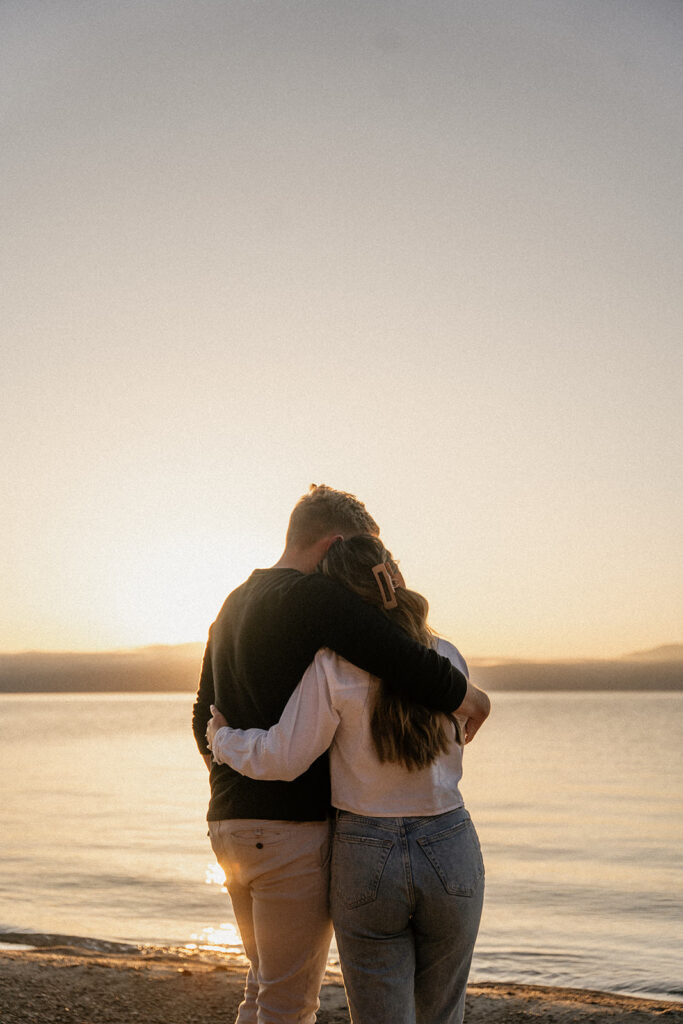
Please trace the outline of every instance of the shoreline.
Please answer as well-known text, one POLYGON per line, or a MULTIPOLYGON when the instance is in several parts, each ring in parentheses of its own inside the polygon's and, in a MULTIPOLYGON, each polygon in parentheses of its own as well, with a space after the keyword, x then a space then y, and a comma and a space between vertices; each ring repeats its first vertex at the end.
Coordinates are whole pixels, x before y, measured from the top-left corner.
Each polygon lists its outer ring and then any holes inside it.
MULTIPOLYGON (((211 1019, 231 1020, 241 999, 246 968, 236 955, 201 949, 178 952, 159 947, 142 950, 130 948, 115 952, 89 949, 82 945, 63 944, 30 948, 0 947, 0 1007, 2 1024, 204 1024, 211 1019)), ((464 1024, 521 1024, 531 1019, 544 1024, 651 1024, 663 1018, 669 1024, 683 1024, 683 1003, 619 995, 596 991, 494 982, 470 984, 464 1024)), ((322 989, 318 1024, 350 1024, 344 993, 338 974, 329 970, 322 989)))

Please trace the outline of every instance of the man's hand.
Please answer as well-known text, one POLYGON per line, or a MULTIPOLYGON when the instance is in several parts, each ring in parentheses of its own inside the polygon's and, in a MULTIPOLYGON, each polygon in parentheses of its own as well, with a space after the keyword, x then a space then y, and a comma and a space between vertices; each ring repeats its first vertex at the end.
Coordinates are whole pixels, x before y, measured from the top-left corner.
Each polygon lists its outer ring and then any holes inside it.
POLYGON ((227 721, 220 711, 213 705, 211 705, 212 718, 208 721, 206 732, 207 743, 210 749, 215 735, 219 728, 229 725, 227 721))
POLYGON ((464 722, 465 743, 470 743, 490 713, 490 700, 485 692, 468 681, 465 698, 456 710, 457 718, 464 722))

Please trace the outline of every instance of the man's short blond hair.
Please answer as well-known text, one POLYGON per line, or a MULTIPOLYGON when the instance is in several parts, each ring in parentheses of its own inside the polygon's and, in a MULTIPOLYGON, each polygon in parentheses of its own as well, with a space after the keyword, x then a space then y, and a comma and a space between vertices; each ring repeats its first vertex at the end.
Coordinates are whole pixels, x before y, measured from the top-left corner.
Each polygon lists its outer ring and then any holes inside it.
POLYGON ((298 547, 305 547, 313 544, 324 537, 337 532, 345 538, 364 533, 379 536, 380 531, 377 524, 367 511, 364 504, 352 494, 334 489, 325 485, 311 484, 308 493, 301 497, 291 513, 285 543, 298 547))

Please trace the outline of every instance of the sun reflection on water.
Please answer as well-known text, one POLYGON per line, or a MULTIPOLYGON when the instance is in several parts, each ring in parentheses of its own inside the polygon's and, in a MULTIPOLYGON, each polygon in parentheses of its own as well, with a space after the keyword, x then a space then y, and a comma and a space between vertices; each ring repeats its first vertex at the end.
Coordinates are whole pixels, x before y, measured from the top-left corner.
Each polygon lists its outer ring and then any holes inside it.
POLYGON ((225 874, 220 865, 216 862, 207 864, 205 872, 205 884, 210 885, 214 884, 223 887, 225 886, 225 874))
MULTIPOLYGON (((199 932, 190 934, 192 942, 186 943, 185 948, 190 949, 201 949, 232 953, 243 954, 243 948, 239 932, 235 924, 228 922, 223 922, 218 927, 206 926, 199 932)), ((225 872, 216 861, 206 864, 204 881, 206 885, 215 885, 225 888, 225 872)))
POLYGON ((204 949, 209 949, 221 952, 242 953, 243 949, 237 926, 229 922, 225 922, 216 927, 207 926, 198 933, 194 933, 189 937, 195 942, 186 944, 186 949, 195 948, 199 946, 204 949))

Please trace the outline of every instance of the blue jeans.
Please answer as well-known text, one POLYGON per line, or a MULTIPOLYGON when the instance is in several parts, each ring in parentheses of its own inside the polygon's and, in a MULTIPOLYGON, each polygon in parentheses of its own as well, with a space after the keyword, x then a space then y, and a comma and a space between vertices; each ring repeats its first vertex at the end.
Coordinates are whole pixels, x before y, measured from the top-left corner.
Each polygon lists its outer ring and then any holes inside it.
POLYGON ((353 1024, 462 1024, 467 980, 481 914, 484 890, 484 867, 477 835, 466 809, 460 808, 437 816, 397 818, 365 817, 337 810, 331 873, 331 910, 353 1024))

